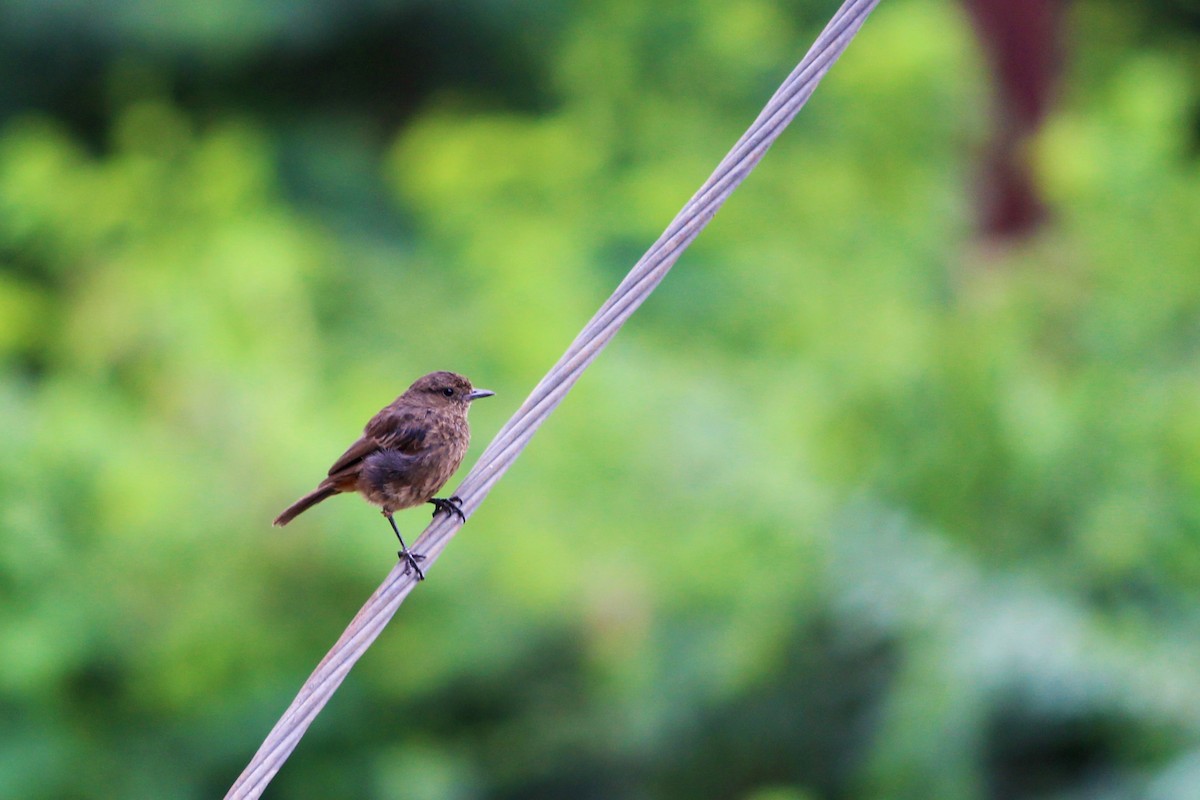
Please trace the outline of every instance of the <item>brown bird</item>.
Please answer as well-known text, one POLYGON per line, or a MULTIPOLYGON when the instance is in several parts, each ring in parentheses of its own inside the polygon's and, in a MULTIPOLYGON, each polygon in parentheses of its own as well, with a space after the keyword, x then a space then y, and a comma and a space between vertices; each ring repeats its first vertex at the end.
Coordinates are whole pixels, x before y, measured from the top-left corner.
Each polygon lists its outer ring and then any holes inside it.
POLYGON ((380 506, 400 542, 399 558, 405 562, 404 575, 412 568, 420 581, 425 576, 417 563, 425 558, 408 550, 392 516, 394 511, 429 503, 435 506, 434 513, 456 514, 465 521, 458 497, 434 498, 435 494, 458 469, 468 448, 470 435, 467 417, 470 404, 473 400, 494 395, 492 391, 473 388, 469 380, 455 373, 439 371, 421 377, 398 398, 374 416, 366 426, 362 435, 330 468, 327 476, 313 491, 296 501, 273 521, 281 527, 315 504, 342 492, 359 492, 371 503, 380 506))

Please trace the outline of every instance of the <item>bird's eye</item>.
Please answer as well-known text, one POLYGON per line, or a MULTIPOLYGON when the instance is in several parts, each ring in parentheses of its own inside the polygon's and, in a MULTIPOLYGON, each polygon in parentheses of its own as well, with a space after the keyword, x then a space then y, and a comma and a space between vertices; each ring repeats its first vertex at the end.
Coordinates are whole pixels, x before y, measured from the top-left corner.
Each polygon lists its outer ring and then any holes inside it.
POLYGON ((452 387, 447 387, 443 389, 442 388, 441 393, 446 397, 453 397, 454 391, 452 387))

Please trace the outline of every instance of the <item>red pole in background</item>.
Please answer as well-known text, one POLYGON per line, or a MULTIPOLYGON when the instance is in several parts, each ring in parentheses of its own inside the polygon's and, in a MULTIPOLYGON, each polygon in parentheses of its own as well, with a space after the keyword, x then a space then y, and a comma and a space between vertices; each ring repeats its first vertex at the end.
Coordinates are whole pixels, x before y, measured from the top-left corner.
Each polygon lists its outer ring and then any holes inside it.
POLYGON ((1032 235, 1049 216, 1028 164, 1028 145, 1055 100, 1063 58, 1062 32, 1067 0, 964 0, 993 77, 995 89, 994 134, 983 156, 979 179, 979 232, 983 238, 997 242, 1017 240, 1032 235))

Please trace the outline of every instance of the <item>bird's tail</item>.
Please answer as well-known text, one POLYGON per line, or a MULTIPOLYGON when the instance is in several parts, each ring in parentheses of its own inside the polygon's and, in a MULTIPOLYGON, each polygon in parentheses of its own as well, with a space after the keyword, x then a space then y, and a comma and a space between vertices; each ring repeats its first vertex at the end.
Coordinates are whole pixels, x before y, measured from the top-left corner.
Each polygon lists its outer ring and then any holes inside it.
POLYGON ((339 494, 340 490, 330 485, 323 485, 299 499, 285 510, 275 519, 273 524, 277 526, 283 526, 311 507, 334 495, 339 494))

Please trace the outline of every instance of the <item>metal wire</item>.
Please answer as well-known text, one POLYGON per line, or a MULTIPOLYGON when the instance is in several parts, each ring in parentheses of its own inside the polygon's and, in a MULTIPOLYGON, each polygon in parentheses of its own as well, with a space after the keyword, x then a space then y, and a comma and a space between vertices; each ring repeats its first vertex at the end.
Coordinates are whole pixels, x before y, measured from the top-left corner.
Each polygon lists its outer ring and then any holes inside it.
MULTIPOLYGON (((642 304, 677 260, 808 100, 818 83, 848 45, 879 0, 846 0, 794 71, 771 98, 760 115, 590 321, 485 450, 466 479, 453 493, 462 499, 463 514, 469 517, 516 459, 536 431, 633 312, 642 304)), ((402 564, 395 566, 314 671, 225 798, 258 798, 352 667, 388 623, 415 584, 415 576, 402 574, 402 564)), ((422 567, 427 573, 462 523, 451 515, 438 515, 413 546, 427 557, 422 567)))

